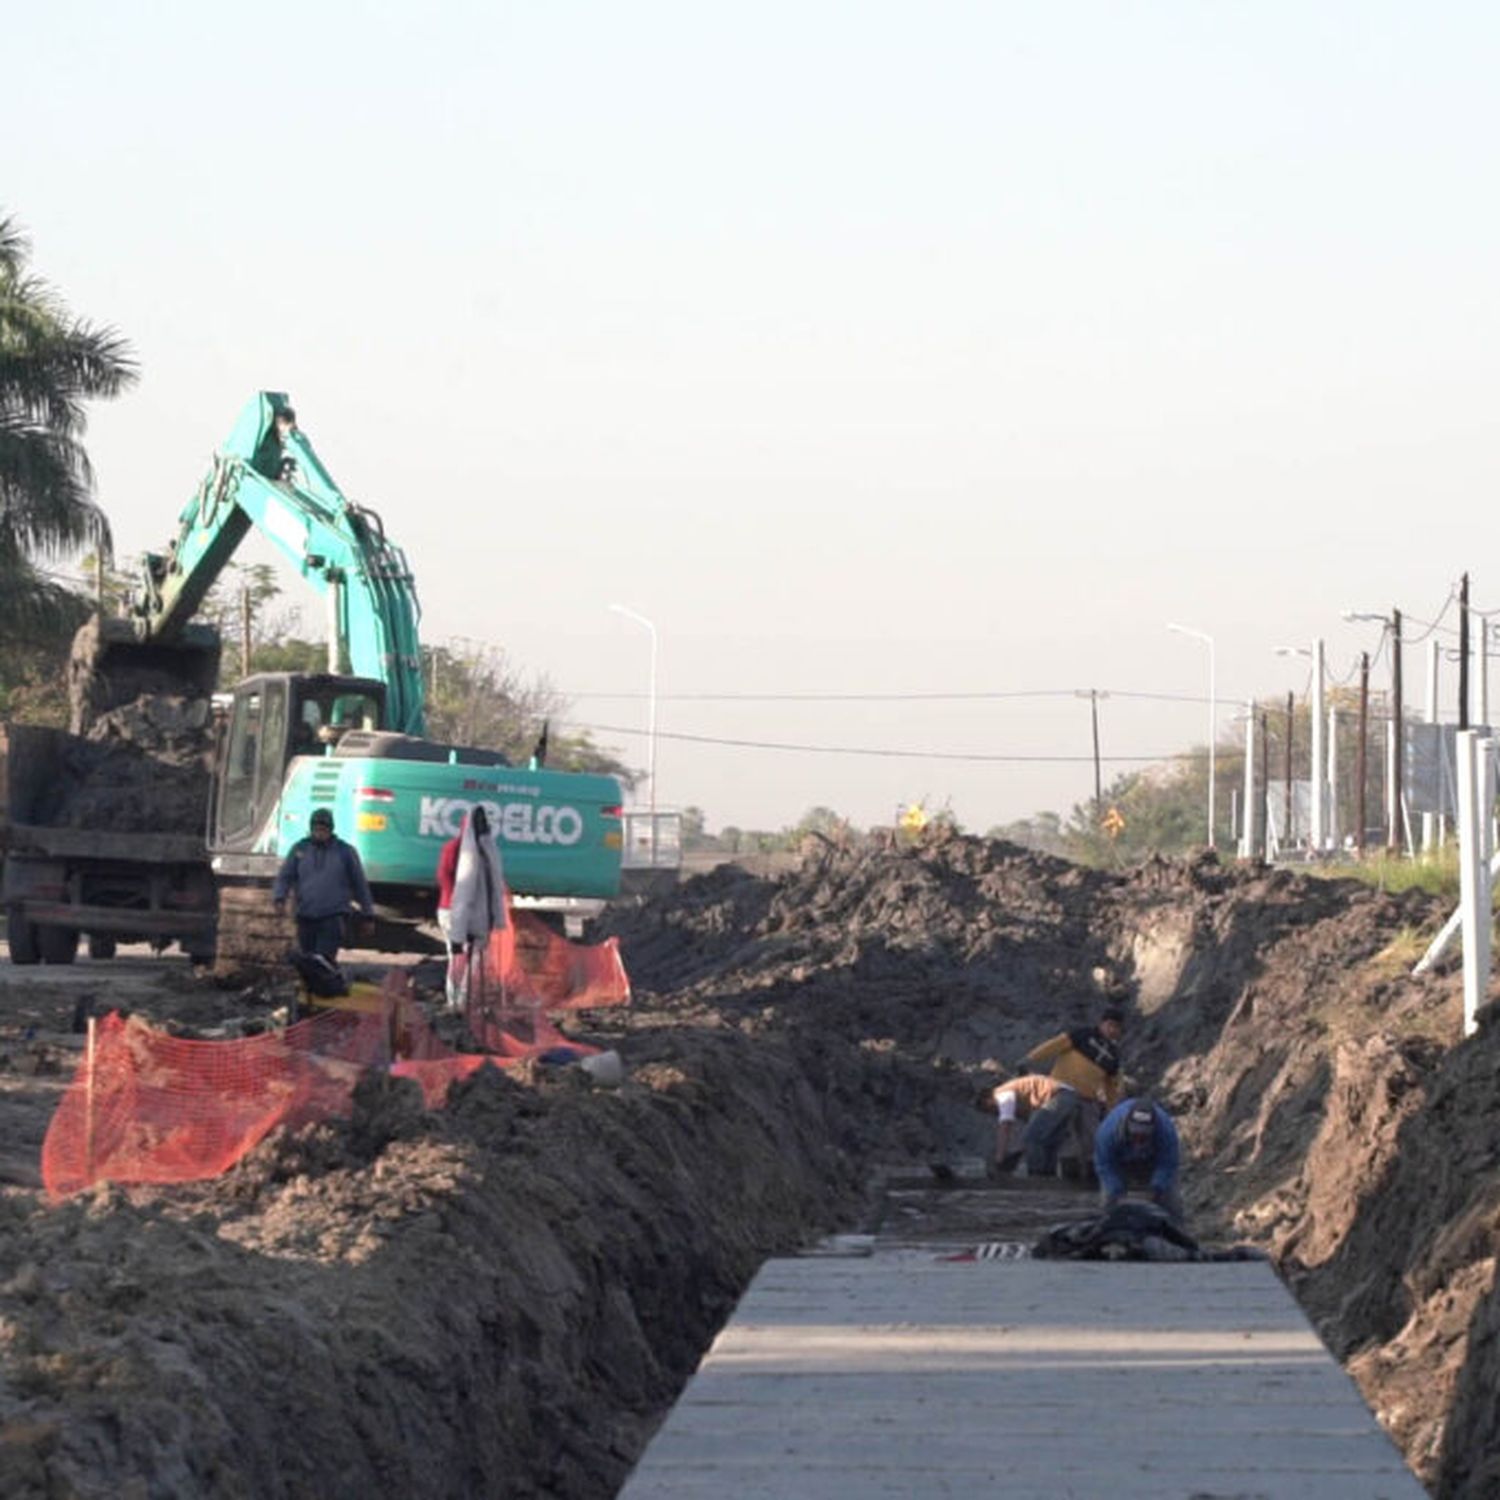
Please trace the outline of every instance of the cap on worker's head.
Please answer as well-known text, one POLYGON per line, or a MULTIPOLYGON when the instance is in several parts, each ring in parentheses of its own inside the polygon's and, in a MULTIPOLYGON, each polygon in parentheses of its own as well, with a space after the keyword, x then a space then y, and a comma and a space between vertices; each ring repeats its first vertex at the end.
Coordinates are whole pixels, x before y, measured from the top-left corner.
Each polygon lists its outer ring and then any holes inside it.
POLYGON ((312 812, 309 822, 310 829, 322 826, 331 830, 334 826, 334 820, 331 811, 326 808, 318 808, 312 812))
POLYGON ((1123 1008, 1117 1005, 1110 1005, 1103 1010, 1100 1021, 1113 1023, 1123 1026, 1125 1021, 1125 1012, 1123 1008))
POLYGON ((1135 1139, 1149 1138, 1154 1134, 1156 1125, 1154 1111, 1148 1102, 1138 1101, 1131 1106, 1125 1122, 1126 1134, 1135 1139))

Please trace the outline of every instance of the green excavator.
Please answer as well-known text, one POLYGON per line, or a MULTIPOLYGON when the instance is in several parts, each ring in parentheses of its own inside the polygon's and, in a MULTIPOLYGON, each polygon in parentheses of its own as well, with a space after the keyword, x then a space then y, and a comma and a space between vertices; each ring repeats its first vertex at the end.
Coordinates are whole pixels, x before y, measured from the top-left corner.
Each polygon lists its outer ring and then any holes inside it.
POLYGON ((376 946, 400 951, 426 945, 415 928, 432 917, 437 856, 471 807, 483 806, 499 838, 508 885, 521 904, 561 916, 592 913, 620 890, 622 807, 620 785, 610 776, 514 766, 499 751, 441 743, 426 737, 423 665, 418 633, 419 609, 411 567, 375 512, 346 498, 319 459, 284 394, 262 393, 248 403, 191 500, 165 553, 148 555, 129 617, 98 621, 74 663, 74 703, 84 705, 80 730, 146 679, 177 681, 192 693, 211 690, 220 652, 217 633, 193 620, 207 593, 251 529, 270 540, 327 601, 329 659, 326 673, 258 673, 237 684, 219 724, 205 846, 218 894, 218 948, 221 959, 254 958, 286 945, 286 927, 272 915, 268 895, 278 867, 318 807, 332 811, 338 832, 358 848, 377 902, 376 946))

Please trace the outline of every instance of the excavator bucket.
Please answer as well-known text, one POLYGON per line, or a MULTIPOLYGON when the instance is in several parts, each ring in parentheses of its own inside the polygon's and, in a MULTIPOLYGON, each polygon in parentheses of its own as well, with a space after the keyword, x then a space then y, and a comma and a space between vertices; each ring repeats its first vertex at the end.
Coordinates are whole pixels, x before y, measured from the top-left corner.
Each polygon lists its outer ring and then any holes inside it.
POLYGON ((139 639, 132 621, 95 615, 75 635, 68 668, 71 732, 85 735, 99 718, 144 696, 209 700, 217 686, 221 648, 219 633, 211 626, 189 625, 171 642, 139 639))

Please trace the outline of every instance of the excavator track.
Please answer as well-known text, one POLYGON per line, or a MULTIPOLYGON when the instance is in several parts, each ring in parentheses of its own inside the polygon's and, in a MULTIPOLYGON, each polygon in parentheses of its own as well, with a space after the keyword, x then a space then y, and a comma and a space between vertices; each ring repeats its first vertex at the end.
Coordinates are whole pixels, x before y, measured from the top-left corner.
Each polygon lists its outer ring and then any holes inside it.
POLYGON ((286 971, 286 953, 295 946, 295 924, 290 914, 278 914, 273 908, 270 886, 248 885, 244 886, 222 886, 219 891, 218 937, 214 971, 217 977, 228 979, 245 979, 270 971, 286 971))

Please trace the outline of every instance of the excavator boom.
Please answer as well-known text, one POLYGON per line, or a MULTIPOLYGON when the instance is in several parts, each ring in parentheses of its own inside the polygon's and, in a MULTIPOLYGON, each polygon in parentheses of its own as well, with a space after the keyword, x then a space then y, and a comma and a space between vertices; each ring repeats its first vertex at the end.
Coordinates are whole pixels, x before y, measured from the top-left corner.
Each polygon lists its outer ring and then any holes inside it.
POLYGON ((194 649, 190 621, 252 527, 273 542, 305 579, 324 592, 329 608, 330 672, 344 672, 385 684, 388 727, 418 737, 425 729, 424 690, 417 628, 420 614, 414 581, 403 550, 388 539, 378 514, 349 500, 340 490, 301 431, 286 394, 264 391, 245 406, 227 441, 179 518, 178 531, 164 554, 148 554, 128 633, 115 624, 107 633, 108 662, 100 660, 104 676, 128 654, 130 641, 162 653, 179 646, 187 657, 194 649))

